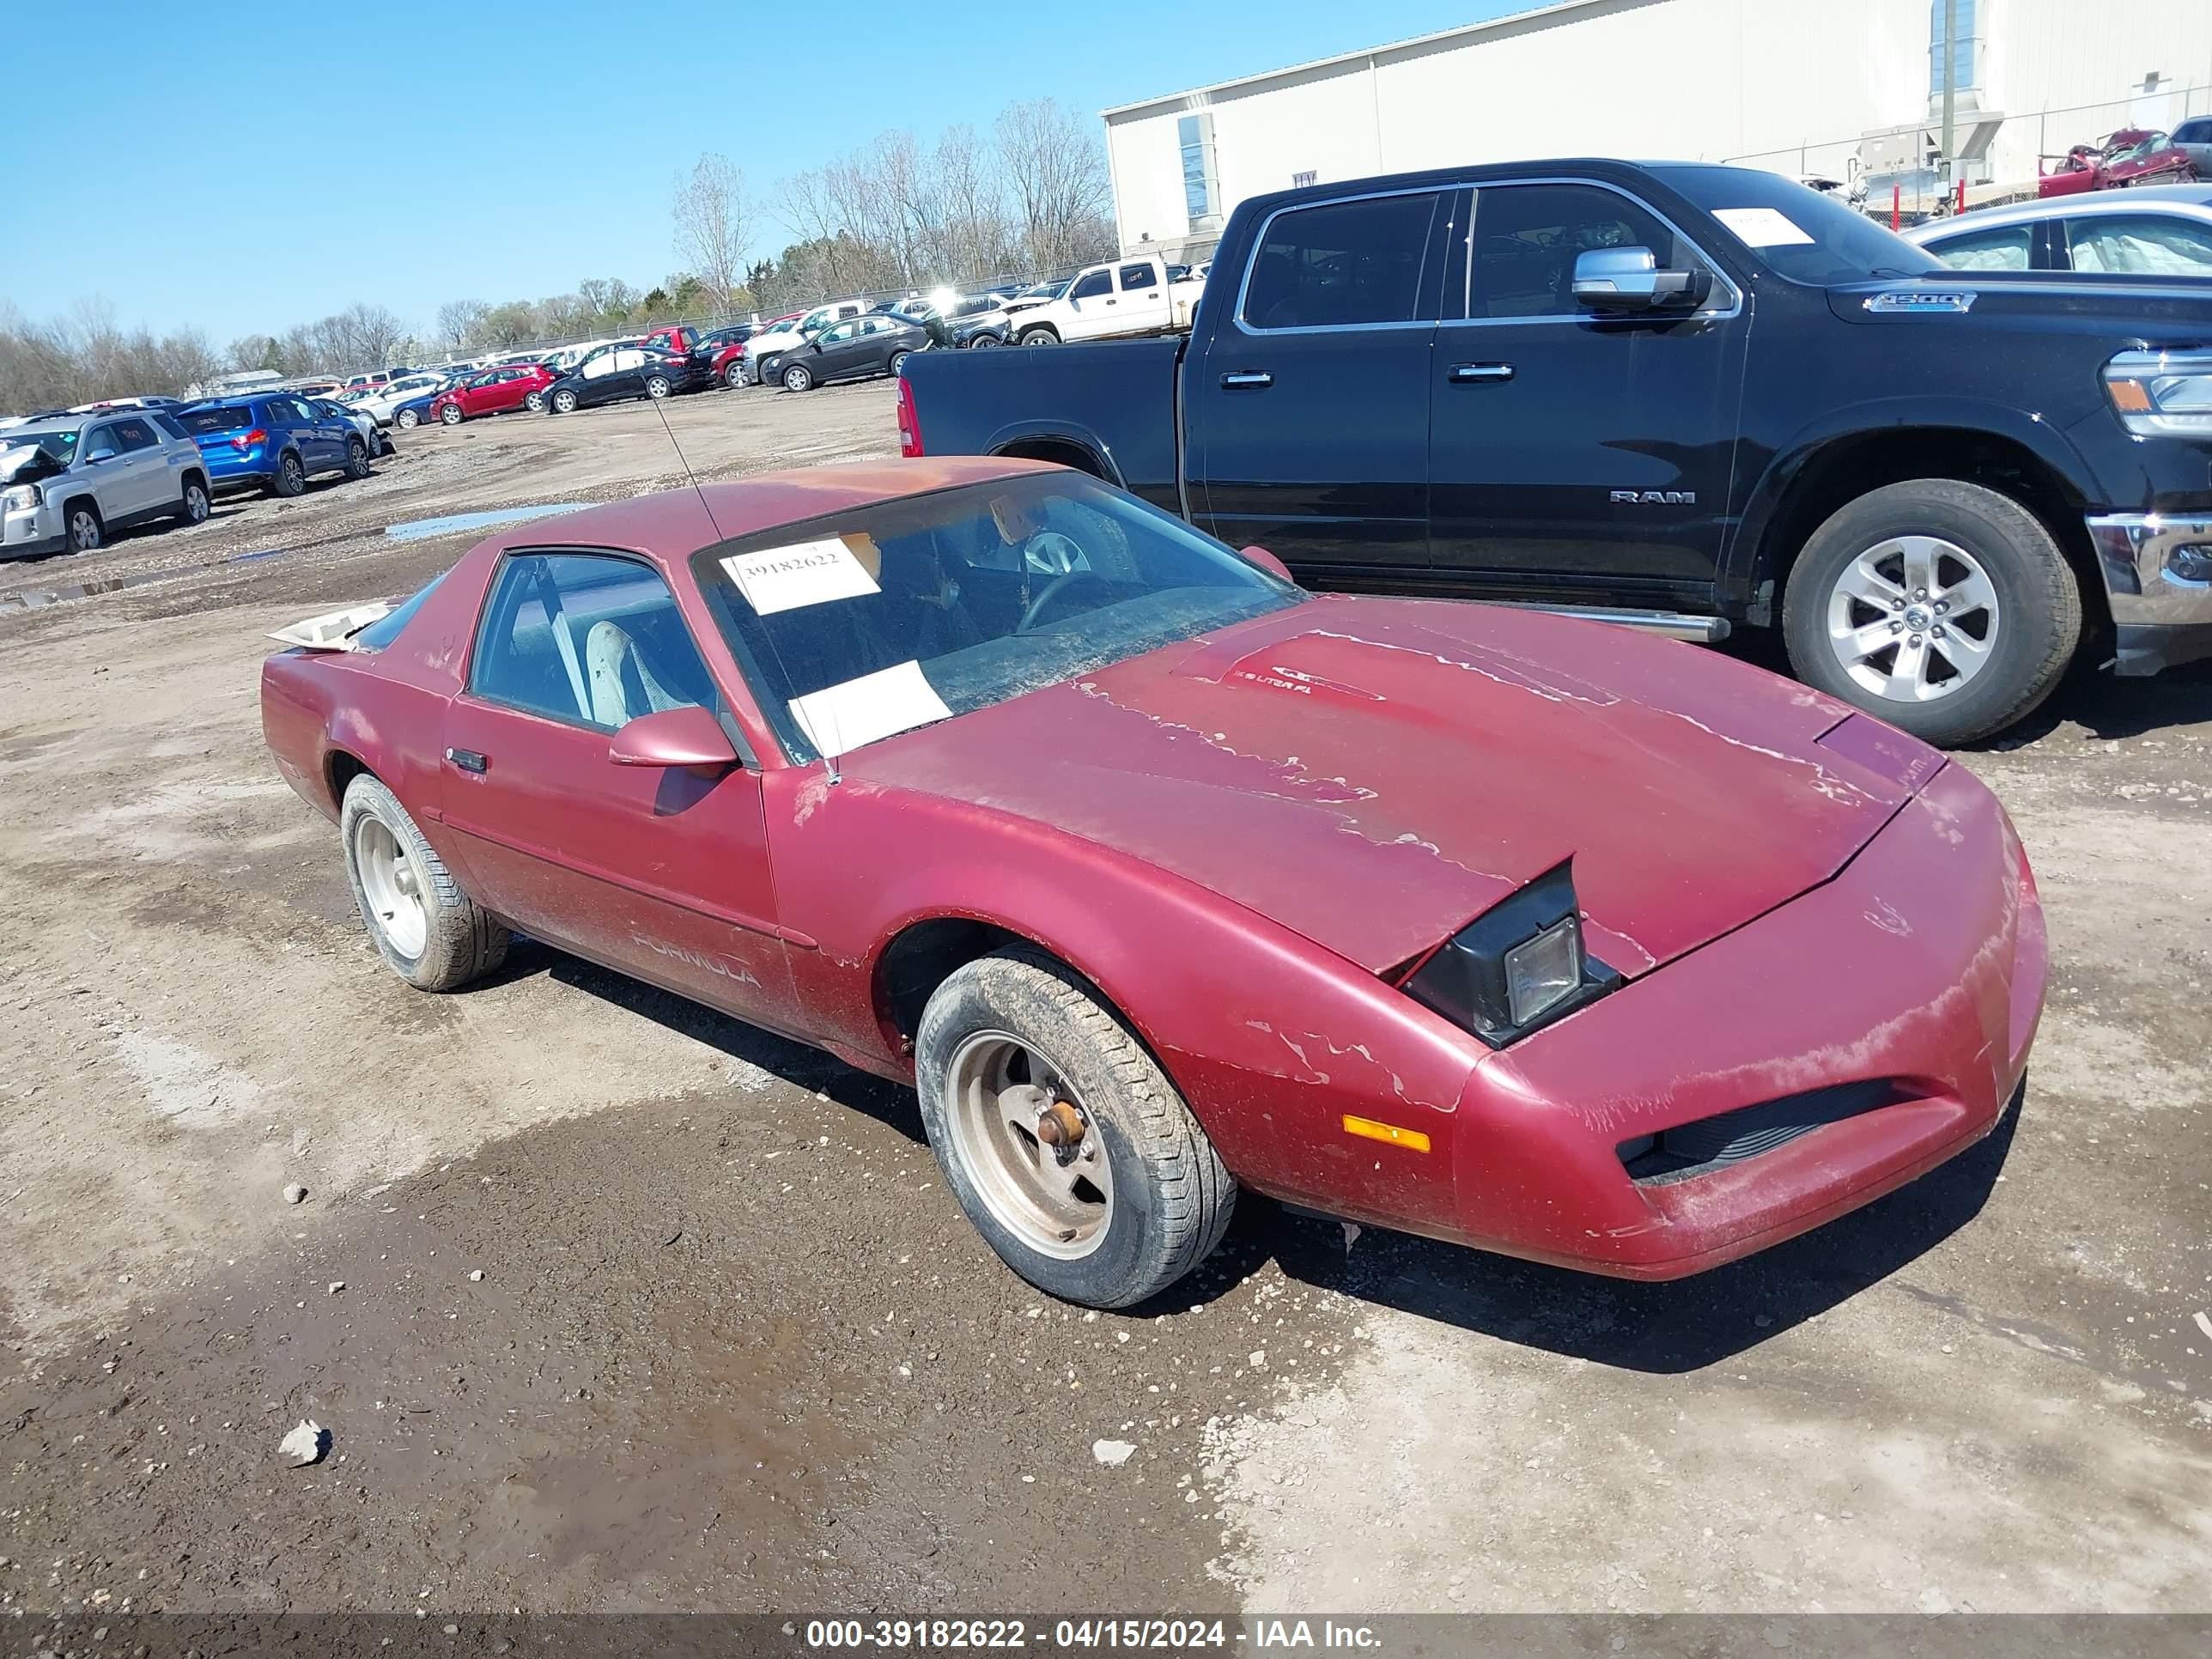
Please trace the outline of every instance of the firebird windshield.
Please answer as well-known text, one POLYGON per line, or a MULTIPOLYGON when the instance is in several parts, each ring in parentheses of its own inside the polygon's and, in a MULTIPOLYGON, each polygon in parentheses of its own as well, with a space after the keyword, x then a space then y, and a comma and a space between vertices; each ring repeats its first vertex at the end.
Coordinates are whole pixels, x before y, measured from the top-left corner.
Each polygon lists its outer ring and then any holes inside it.
POLYGON ((884 502, 725 542, 694 555, 694 571, 715 618, 795 761, 837 755, 915 726, 972 711, 1202 633, 1301 602, 1301 592, 1175 519, 1075 474, 1055 473, 1008 478, 884 502))

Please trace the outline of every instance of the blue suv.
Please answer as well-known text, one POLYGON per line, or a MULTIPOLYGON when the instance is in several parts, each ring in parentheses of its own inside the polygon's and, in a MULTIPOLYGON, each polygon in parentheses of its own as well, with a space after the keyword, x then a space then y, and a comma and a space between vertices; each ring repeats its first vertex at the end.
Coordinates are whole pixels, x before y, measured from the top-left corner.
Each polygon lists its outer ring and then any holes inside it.
POLYGON ((335 471, 356 480, 371 476, 370 455, 360 431, 348 417, 319 414, 307 400, 282 392, 208 401, 173 411, 173 416, 197 444, 215 489, 257 485, 281 497, 303 494, 312 476, 335 471))

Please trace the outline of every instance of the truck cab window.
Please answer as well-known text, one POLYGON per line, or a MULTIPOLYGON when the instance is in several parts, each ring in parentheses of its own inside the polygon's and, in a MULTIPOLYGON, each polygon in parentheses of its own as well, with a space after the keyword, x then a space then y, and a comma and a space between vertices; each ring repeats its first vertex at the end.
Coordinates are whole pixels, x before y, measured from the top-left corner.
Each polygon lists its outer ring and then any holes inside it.
POLYGON ((1573 267, 1582 252, 1637 246, 1651 249, 1663 269, 1680 269, 1675 236, 1656 216, 1618 192, 1594 185, 1566 184, 1497 186, 1479 190, 1474 228, 1474 261, 1468 311, 1474 319, 1583 315, 1572 295, 1573 267))
POLYGON ((1086 273, 1077 281, 1069 295, 1070 299, 1079 300, 1106 295, 1112 292, 1110 274, 1103 269, 1086 273))
POLYGON ((1342 326, 1413 321, 1439 196, 1427 192, 1328 204, 1278 213, 1267 224, 1247 280, 1240 315, 1245 327, 1261 330, 1342 326))

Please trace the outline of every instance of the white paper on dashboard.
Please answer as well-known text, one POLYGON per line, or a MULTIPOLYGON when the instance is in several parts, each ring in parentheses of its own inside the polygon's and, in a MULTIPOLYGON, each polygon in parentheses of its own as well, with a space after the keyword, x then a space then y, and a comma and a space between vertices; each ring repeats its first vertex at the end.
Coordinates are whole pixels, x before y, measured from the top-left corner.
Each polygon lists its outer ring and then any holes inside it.
POLYGON ((831 538, 781 546, 724 558, 720 563, 757 614, 763 617, 807 605, 877 593, 878 585, 842 538, 831 538))
POLYGON ((846 753, 880 738, 950 716, 951 712, 924 677, 917 659, 898 665, 791 700, 789 708, 819 752, 828 757, 846 753))
POLYGON ((1713 216, 1749 247, 1814 244, 1814 238, 1780 211, 1765 206, 1714 210, 1713 216))

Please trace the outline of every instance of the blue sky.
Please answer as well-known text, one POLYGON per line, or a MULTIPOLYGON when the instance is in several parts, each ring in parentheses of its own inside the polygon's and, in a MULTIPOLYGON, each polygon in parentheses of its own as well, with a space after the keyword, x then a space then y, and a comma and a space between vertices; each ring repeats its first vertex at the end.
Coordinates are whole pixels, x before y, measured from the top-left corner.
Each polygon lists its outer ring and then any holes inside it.
MULTIPOLYGON (((76 62, 70 74, 10 73, 4 100, 8 131, 48 157, 68 156, 71 185, 19 178, 15 213, 0 230, 0 299, 41 319, 101 298, 125 325, 201 326, 215 342, 314 319, 360 300, 386 304, 418 327, 447 299, 539 298, 601 275, 649 286, 674 265, 668 212, 672 175, 708 149, 731 155, 763 203, 776 180, 896 127, 988 126, 1004 103, 1049 94, 1080 112, 1529 8, 1535 0, 1230 0, 1121 8, 849 3, 825 12, 671 0, 641 9, 593 0, 311 0, 197 5, 88 0, 35 7, 9 20, 8 59, 15 66, 76 62)), ((758 240, 780 248, 783 228, 767 222, 758 240)))

